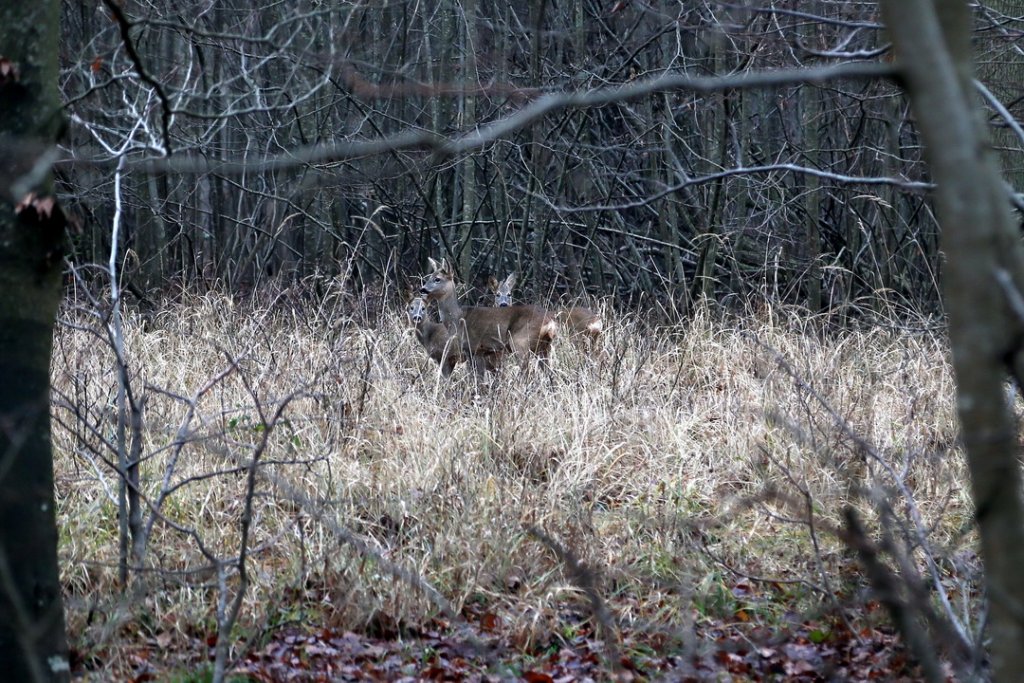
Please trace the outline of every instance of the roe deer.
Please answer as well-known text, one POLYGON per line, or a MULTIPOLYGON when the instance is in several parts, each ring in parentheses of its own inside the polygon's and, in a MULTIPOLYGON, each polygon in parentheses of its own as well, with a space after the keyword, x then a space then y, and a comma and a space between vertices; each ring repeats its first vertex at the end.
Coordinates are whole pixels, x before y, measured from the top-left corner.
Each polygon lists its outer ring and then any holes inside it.
MULTIPOLYGON (((577 334, 584 335, 595 342, 603 330, 603 321, 599 314, 586 307, 575 306, 557 311, 555 315, 557 320, 563 324, 570 334, 577 334)), ((495 305, 499 307, 507 307, 512 305, 512 288, 517 280, 514 273, 509 275, 499 283, 493 276, 489 278, 489 286, 495 295, 495 305)))
POLYGON ((419 296, 411 300, 407 309, 407 314, 410 320, 414 325, 417 339, 432 359, 440 365, 442 375, 446 377, 450 376, 456 364, 463 360, 458 340, 452 337, 444 325, 432 321, 428 318, 426 301, 419 296))
POLYGON ((425 277, 421 293, 429 300, 437 301, 441 321, 447 328, 450 335, 457 335, 463 352, 477 374, 484 369, 493 370, 506 352, 511 352, 521 358, 528 358, 531 353, 546 359, 557 330, 557 323, 549 312, 539 307, 527 305, 500 307, 462 307, 457 300, 452 269, 443 258, 440 264, 430 257, 429 264, 434 271, 425 277))

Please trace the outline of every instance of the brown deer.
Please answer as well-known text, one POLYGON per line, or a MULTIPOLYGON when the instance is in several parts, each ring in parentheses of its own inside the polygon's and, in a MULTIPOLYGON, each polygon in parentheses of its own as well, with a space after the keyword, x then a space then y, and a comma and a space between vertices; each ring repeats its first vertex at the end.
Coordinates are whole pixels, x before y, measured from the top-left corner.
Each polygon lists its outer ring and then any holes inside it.
MULTIPOLYGON (((603 330, 603 320, 599 314, 586 307, 576 306, 559 310, 555 314, 557 319, 571 335, 583 335, 593 342, 597 341, 603 330)), ((512 288, 517 280, 514 273, 509 275, 500 283, 493 276, 489 278, 488 284, 495 296, 495 305, 499 307, 507 307, 512 305, 512 288)))
POLYGON ((421 297, 415 297, 410 302, 407 308, 407 314, 415 329, 416 338, 426 351, 429 357, 439 364, 442 375, 446 377, 450 376, 456 364, 463 360, 458 340, 452 337, 445 326, 429 319, 426 301, 421 297))
POLYGON ((458 337, 461 348, 476 373, 494 369, 506 353, 510 352, 523 359, 535 354, 544 360, 548 356, 552 342, 557 333, 557 324, 551 314, 542 308, 528 305, 500 307, 461 307, 456 294, 453 271, 444 259, 439 263, 430 257, 429 262, 432 272, 425 277, 420 293, 430 300, 437 301, 440 319, 450 335, 458 337))

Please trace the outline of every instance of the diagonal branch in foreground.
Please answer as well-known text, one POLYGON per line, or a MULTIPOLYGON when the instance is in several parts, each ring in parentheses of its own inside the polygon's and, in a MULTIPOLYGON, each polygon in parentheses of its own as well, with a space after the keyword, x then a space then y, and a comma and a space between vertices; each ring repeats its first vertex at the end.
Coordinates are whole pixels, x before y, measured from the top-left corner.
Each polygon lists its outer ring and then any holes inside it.
POLYGON ((852 62, 823 67, 775 70, 714 77, 696 77, 680 74, 667 74, 617 87, 574 92, 554 92, 539 98, 516 112, 459 137, 449 137, 425 130, 414 130, 375 140, 341 142, 330 145, 308 146, 253 162, 221 161, 190 155, 140 161, 129 164, 149 172, 241 174, 256 171, 272 171, 309 165, 325 164, 404 150, 428 151, 441 158, 453 156, 476 150, 534 124, 548 115, 569 109, 585 109, 640 99, 654 94, 677 91, 707 93, 738 89, 764 88, 803 83, 820 83, 845 79, 868 80, 894 78, 898 74, 892 65, 876 62, 852 62))

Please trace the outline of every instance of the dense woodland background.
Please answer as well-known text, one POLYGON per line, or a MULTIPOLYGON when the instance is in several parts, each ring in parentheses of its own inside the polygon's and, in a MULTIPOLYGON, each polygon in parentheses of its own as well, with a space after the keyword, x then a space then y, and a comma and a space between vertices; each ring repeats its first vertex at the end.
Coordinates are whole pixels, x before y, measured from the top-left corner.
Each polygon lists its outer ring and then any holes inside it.
MULTIPOLYGON (((587 107, 557 107, 534 124, 453 156, 429 147, 427 131, 465 141, 546 93, 632 86, 665 74, 736 76, 749 72, 874 61, 889 50, 876 3, 821 0, 752 3, 600 1, 291 2, 256 8, 249 2, 124 2, 116 20, 105 3, 64 2, 60 85, 72 120, 58 179, 71 209, 81 220, 74 261, 107 263, 114 203, 123 201, 127 282, 138 294, 178 285, 246 292, 267 279, 342 274, 357 289, 421 273, 427 256, 449 256, 467 282, 515 270, 531 295, 613 295, 620 300, 654 299, 671 311, 684 310, 696 294, 723 300, 751 295, 845 315, 883 302, 937 310, 938 237, 917 130, 905 99, 889 81, 861 78, 702 93, 682 88, 587 107), (386 154, 354 156, 348 146, 382 139, 395 143, 386 154), (146 163, 169 155, 179 163, 172 172, 148 173, 146 163), (110 171, 123 159, 119 197, 115 197, 110 171)), ((973 13, 981 90, 1019 120, 1024 109, 1020 7, 1008 0, 980 3, 973 13)), ((992 107, 989 122, 1010 183, 1021 187, 1021 139, 992 107)))
POLYGON ((1019 237, 1024 139, 1024 12, 1016 1, 712 2, 613 0, 297 2, 42 0, 1 10, 0 121, 4 202, 0 207, 0 372, 21 373, 2 395, 1 458, 0 606, 16 617, 0 627, 0 652, 26 659, 33 680, 60 680, 66 614, 75 674, 142 679, 181 669, 190 680, 292 676, 527 676, 710 676, 871 679, 897 672, 908 679, 1012 680, 1023 667, 1024 559, 1017 396, 1005 392, 1007 376, 1024 388, 1024 258, 1019 237), (398 298, 430 258, 447 257, 467 284, 518 272, 517 298, 552 302, 585 297, 609 323, 595 344, 558 343, 545 373, 512 363, 481 385, 460 370, 447 382, 416 345, 398 298), (56 193, 70 218, 68 260, 55 259, 64 217, 49 203, 45 144, 57 137, 56 193), (999 180, 972 125, 972 97, 1003 170, 999 180), (51 83, 58 3, 61 111, 51 83))

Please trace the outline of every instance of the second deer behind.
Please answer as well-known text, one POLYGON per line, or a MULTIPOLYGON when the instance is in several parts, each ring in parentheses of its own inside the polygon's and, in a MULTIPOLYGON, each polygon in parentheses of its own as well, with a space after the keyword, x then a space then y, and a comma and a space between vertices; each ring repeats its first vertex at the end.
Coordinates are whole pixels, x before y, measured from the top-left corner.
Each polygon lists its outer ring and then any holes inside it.
POLYGON ((450 376, 456 364, 462 360, 462 353, 457 340, 450 335, 446 327, 429 319, 425 300, 420 297, 416 297, 411 300, 407 309, 407 314, 415 329, 417 339, 432 359, 439 364, 442 373, 445 377, 450 376))
MULTIPOLYGON (((570 334, 583 335, 595 342, 603 331, 603 321, 600 315, 589 308, 577 306, 556 311, 556 317, 570 334)), ((495 296, 495 305, 499 307, 507 307, 512 305, 512 289, 516 280, 516 276, 513 272, 500 282, 492 276, 489 280, 489 286, 495 296)))

